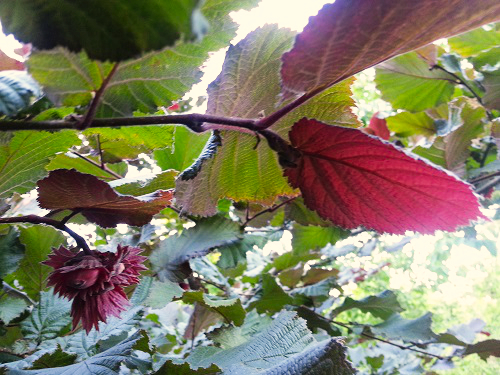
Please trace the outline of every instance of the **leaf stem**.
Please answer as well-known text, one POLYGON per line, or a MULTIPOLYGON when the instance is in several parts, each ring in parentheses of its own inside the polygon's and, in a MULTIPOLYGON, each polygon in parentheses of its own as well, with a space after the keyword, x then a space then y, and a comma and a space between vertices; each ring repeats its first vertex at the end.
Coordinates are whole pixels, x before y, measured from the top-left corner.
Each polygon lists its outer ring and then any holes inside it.
POLYGON ((269 128, 271 126, 289 113, 316 95, 320 93, 326 89, 326 87, 321 86, 312 91, 304 94, 283 107, 266 117, 258 121, 257 128, 260 130, 269 128))
POLYGON ((87 157, 75 151, 69 151, 72 153, 89 163, 99 168, 112 176, 117 179, 119 179, 123 178, 122 176, 109 169, 104 163, 98 163, 87 157))
POLYGON ((448 74, 454 78, 459 83, 466 87, 470 92, 485 109, 486 111, 487 116, 490 121, 492 121, 494 117, 490 111, 485 107, 481 97, 478 95, 466 81, 456 74, 449 71, 443 67, 437 64, 431 66, 430 70, 437 69, 438 69, 448 74))
POLYGON ((7 283, 4 281, 2 281, 2 290, 7 294, 14 297, 23 299, 31 305, 36 305, 36 302, 31 299, 26 293, 19 290, 11 286, 7 283))
POLYGON ((105 91, 111 79, 118 69, 119 64, 117 61, 113 66, 109 73, 104 79, 100 87, 95 93, 95 95, 91 102, 88 110, 85 116, 82 121, 75 124, 75 128, 78 130, 84 130, 88 128, 94 118, 99 104, 100 104, 101 98, 105 91))
POLYGON ((0 218, 0 223, 22 223, 41 224, 48 225, 65 232, 73 238, 77 244, 78 248, 79 246, 86 255, 92 255, 91 251, 83 237, 82 237, 66 226, 64 222, 53 219, 46 217, 42 217, 35 215, 28 215, 26 216, 13 217, 5 218, 0 218))
MULTIPOLYGON (((172 124, 185 125, 193 131, 200 133, 209 130, 203 127, 204 122, 209 123, 225 125, 247 129, 254 131, 260 130, 257 126, 257 121, 252 119, 229 117, 194 113, 196 114, 187 114, 156 116, 134 117, 104 118, 100 118, 94 119, 89 123, 88 128, 109 128, 135 126, 172 124)), ((74 129, 77 120, 73 118, 68 118, 63 120, 37 121, 13 120, 4 120, 0 121, 0 131, 33 130, 53 130, 74 129)))
POLYGON ((281 207, 289 203, 298 197, 293 197, 275 206, 270 207, 264 210, 259 212, 253 216, 252 217, 248 217, 248 211, 246 214, 246 220, 242 225, 242 227, 245 227, 249 222, 262 215, 266 213, 270 213, 275 211, 281 207))
MULTIPOLYGON (((431 353, 421 350, 412 348, 411 346, 406 346, 397 344, 385 339, 363 332, 359 334, 365 337, 379 341, 399 348, 403 350, 408 350, 420 353, 421 354, 432 357, 442 360, 444 357, 431 353)), ((340 322, 327 318, 304 306, 301 306, 302 309, 306 309, 311 313, 333 324, 340 326, 349 330, 352 330, 352 326, 357 325, 352 323, 350 324, 340 322)))

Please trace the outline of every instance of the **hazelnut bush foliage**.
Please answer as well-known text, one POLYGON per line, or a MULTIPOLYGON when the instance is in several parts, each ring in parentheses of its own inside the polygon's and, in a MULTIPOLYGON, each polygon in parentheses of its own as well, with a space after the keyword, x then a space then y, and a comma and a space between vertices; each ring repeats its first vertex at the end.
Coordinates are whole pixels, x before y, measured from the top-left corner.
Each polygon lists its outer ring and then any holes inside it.
POLYGON ((432 331, 432 313, 410 318, 396 292, 382 289, 359 300, 351 297, 344 287, 366 283, 391 266, 389 261, 369 270, 350 267, 342 261, 348 253, 367 258, 374 252, 397 252, 418 235, 462 230, 462 239, 495 253, 495 243, 475 236, 474 224, 496 219, 500 165, 497 159, 500 134, 499 2, 495 1, 340 0, 324 6, 299 34, 269 24, 255 30, 235 45, 230 44, 237 28, 228 13, 257 6, 255 0, 100 1, 74 2, 49 0, 43 4, 5 0, 0 3, 2 28, 25 44, 18 53, 27 57, 24 63, 0 54, 0 275, 3 291, 0 297, 0 373, 25 374, 119 374, 355 374, 431 373, 450 368, 468 354, 487 360, 500 354, 497 338, 480 339, 486 328, 480 320, 439 332, 432 331), (185 95, 202 76, 201 67, 210 53, 229 46, 220 75, 208 86, 206 113, 196 113, 200 102, 185 95), (377 93, 366 91, 365 96, 381 95, 387 107, 367 111, 352 89, 356 74, 374 66, 377 93), (382 234, 400 234, 400 241, 388 247, 382 234))

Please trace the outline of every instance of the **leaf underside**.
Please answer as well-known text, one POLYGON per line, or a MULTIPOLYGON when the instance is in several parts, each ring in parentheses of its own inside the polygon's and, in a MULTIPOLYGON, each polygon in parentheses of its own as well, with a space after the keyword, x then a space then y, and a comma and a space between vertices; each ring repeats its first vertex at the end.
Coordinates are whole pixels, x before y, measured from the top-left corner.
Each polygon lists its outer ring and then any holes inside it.
POLYGON ((483 216, 479 211, 477 199, 468 185, 442 170, 403 152, 392 145, 354 129, 330 126, 315 120, 303 119, 294 125, 290 134, 291 143, 303 154, 298 163, 298 168, 285 168, 285 173, 293 187, 300 188, 306 205, 319 213, 323 217, 344 228, 352 229, 361 226, 381 232, 403 234, 407 229, 429 234, 439 229, 450 231, 461 225, 468 225, 470 221, 483 216))
POLYGON ((171 202, 173 192, 160 190, 153 193, 137 197, 119 195, 110 185, 94 176, 78 172, 74 170, 61 170, 50 171, 48 178, 38 181, 38 201, 41 207, 52 210, 63 209, 68 209, 81 212, 88 220, 104 227, 115 227, 119 222, 135 226, 141 226, 146 224, 151 220, 153 215, 159 212, 171 202))
POLYGON ((500 3, 495 0, 484 0, 480 2, 473 2, 466 0, 452 0, 444 2, 437 0, 422 0, 417 2, 412 0, 379 0, 375 2, 370 0, 338 0, 333 4, 326 4, 318 15, 311 18, 309 23, 297 37, 293 49, 283 55, 282 75, 283 83, 283 93, 285 98, 313 90, 328 87, 369 67, 373 66, 390 58, 421 47, 437 39, 454 35, 496 20, 500 18, 500 3))

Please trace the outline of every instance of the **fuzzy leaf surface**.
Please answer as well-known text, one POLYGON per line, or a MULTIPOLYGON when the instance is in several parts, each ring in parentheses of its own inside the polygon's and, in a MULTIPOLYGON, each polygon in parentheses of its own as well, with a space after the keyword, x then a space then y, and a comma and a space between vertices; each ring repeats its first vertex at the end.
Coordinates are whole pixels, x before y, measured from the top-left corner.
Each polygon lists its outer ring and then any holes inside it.
POLYGON ((101 375, 117 375, 120 364, 127 360, 131 355, 134 346, 143 336, 140 330, 111 348, 88 359, 79 363, 68 366, 55 368, 36 370, 29 370, 11 369, 9 373, 14 375, 31 374, 36 375, 40 374, 55 375, 71 374, 92 375, 98 374, 101 375))
POLYGON ((315 120, 303 119, 295 124, 290 134, 291 143, 302 155, 297 162, 298 167, 285 169, 285 173, 293 187, 300 188, 306 205, 342 228, 353 229, 361 226, 381 232, 400 233, 410 230, 426 233, 432 233, 436 230, 453 230, 460 225, 468 225, 470 221, 484 216, 479 211, 479 203, 470 186, 443 171, 407 154, 390 144, 385 143, 358 130, 327 125, 315 120))
POLYGON ((293 49, 284 55, 282 68, 283 92, 286 97, 328 87, 365 69, 393 57, 419 48, 437 39, 461 33, 499 19, 500 15, 500 4, 494 0, 486 0, 476 4, 466 0, 452 0, 445 3, 437 0, 424 0, 417 2, 410 0, 401 0, 396 2, 389 0, 383 0, 375 2, 368 0, 338 0, 334 3, 325 5, 316 17, 312 17, 302 33, 297 36, 293 49))
MULTIPOLYGON (((212 138, 205 149, 214 150, 210 154, 202 155, 197 170, 188 169, 178 180, 176 192, 176 202, 188 212, 199 215, 208 216, 216 213, 216 205, 219 199, 226 198, 272 204, 277 195, 292 195, 293 191, 282 176, 275 153, 262 141, 254 151, 257 140, 253 133, 247 134, 226 131, 219 134, 223 140, 212 138)), ((252 32, 243 40, 228 50, 221 74, 208 88, 208 105, 207 114, 251 118, 257 118, 261 112, 270 113, 274 111, 276 99, 279 92, 279 74, 280 58, 283 52, 290 48, 293 35, 289 30, 279 29, 274 25, 267 25, 252 32), (266 83, 262 86, 262 77, 266 77, 266 83)))
POLYGON ((14 192, 21 193, 25 193, 34 188, 37 180, 43 177, 47 174, 45 167, 49 162, 50 158, 76 144, 80 144, 80 141, 75 133, 71 131, 62 131, 54 134, 46 132, 19 131, 9 140, 0 138, 0 198, 9 198, 14 192))
POLYGON ((0 114, 10 116, 15 114, 20 110, 28 106, 33 98, 37 98, 41 95, 41 91, 36 81, 34 81, 30 75, 23 71, 9 70, 9 71, 0 71, 0 114))
POLYGON ((345 347, 336 339, 332 339, 317 343, 308 329, 304 320, 296 317, 295 313, 287 312, 281 312, 271 324, 239 345, 224 349, 212 347, 198 348, 186 359, 193 366, 199 366, 206 367, 212 363, 217 364, 226 374, 252 374, 273 375, 284 374, 299 375, 305 373, 311 374, 344 375, 355 373, 344 354, 345 347))
POLYGON ((213 217, 198 221, 195 227, 184 230, 180 236, 172 236, 161 242, 160 246, 154 250, 150 258, 153 268, 158 274, 160 280, 169 280, 173 282, 182 282, 191 273, 191 269, 189 265, 189 259, 195 258, 205 255, 213 249, 213 248, 238 241, 241 235, 240 229, 238 223, 218 217, 213 217))
POLYGON ((154 193, 137 197, 120 195, 107 183, 91 175, 81 173, 74 170, 56 170, 50 172, 48 177, 38 182, 38 201, 41 207, 52 210, 59 209, 65 209, 78 210, 90 221, 104 227, 115 227, 119 222, 135 226, 141 226, 147 224, 153 216, 168 205, 172 198, 172 192, 159 190, 154 193))

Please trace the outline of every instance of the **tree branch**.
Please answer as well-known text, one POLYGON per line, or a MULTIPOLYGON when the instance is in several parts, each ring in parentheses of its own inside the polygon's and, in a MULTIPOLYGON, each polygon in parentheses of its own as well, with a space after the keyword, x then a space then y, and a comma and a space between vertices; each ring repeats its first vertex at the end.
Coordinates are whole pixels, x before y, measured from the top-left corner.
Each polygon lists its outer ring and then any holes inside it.
POLYGON ((95 116, 96 111, 101 100, 101 98, 105 91, 111 79, 117 70, 119 63, 115 63, 109 73, 103 81, 100 87, 96 92, 94 97, 91 102, 86 114, 82 121, 75 124, 75 128, 78 130, 84 130, 88 128, 95 116))
MULTIPOLYGON (((415 349, 410 346, 406 346, 397 344, 385 339, 366 333, 362 332, 360 335, 370 339, 373 339, 399 348, 403 350, 407 350, 420 353, 427 356, 436 358, 441 360, 445 358, 444 357, 431 353, 419 349, 415 349)), ((353 326, 358 324, 349 324, 340 322, 327 318, 304 306, 301 306, 302 309, 306 309, 308 312, 313 314, 324 320, 328 321, 328 322, 342 327, 347 329, 351 331, 353 326)))
POLYGON ((262 215, 266 213, 270 213, 275 211, 286 204, 287 204, 297 198, 298 197, 293 197, 275 206, 273 206, 269 208, 259 212, 253 216, 252 217, 248 217, 248 211, 246 214, 246 220, 242 225, 242 227, 245 227, 249 222, 262 215))
MULTIPOLYGON (((454 78, 459 83, 466 87, 470 92, 484 108, 484 104, 481 97, 476 93, 468 83, 459 76, 456 74, 449 71, 443 67, 439 65, 436 64, 430 67, 431 70, 436 69, 438 69, 448 74, 454 78)), ((487 116, 490 121, 494 118, 492 114, 489 110, 485 108, 487 116)))
MULTIPOLYGON (((252 119, 237 118, 202 114, 182 114, 178 115, 153 116, 139 117, 101 118, 91 120, 88 128, 108 128, 134 126, 155 125, 174 124, 186 126, 195 132, 201 133, 207 130, 203 125, 204 122, 208 123, 224 125, 240 128, 249 129, 253 131, 258 131, 257 121, 252 119)), ((63 120, 36 121, 0 120, 0 131, 33 130, 53 130, 74 129, 78 120, 69 117, 63 120)))
POLYGON ((11 286, 7 283, 4 281, 2 281, 2 290, 7 294, 14 297, 23 299, 31 305, 36 305, 36 302, 31 299, 26 293, 19 290, 11 286))
POLYGON ((34 215, 29 215, 25 216, 14 217, 4 218, 0 218, 0 223, 21 223, 42 224, 54 227, 69 234, 76 242, 78 247, 81 248, 86 255, 91 255, 92 253, 86 242, 83 237, 79 235, 66 226, 63 222, 53 219, 46 217, 42 217, 34 215))
POLYGON ((99 168, 112 176, 117 179, 119 179, 123 178, 122 176, 118 174, 111 170, 102 163, 101 164, 96 162, 89 158, 79 153, 74 151, 69 151, 72 153, 89 163, 99 168))

